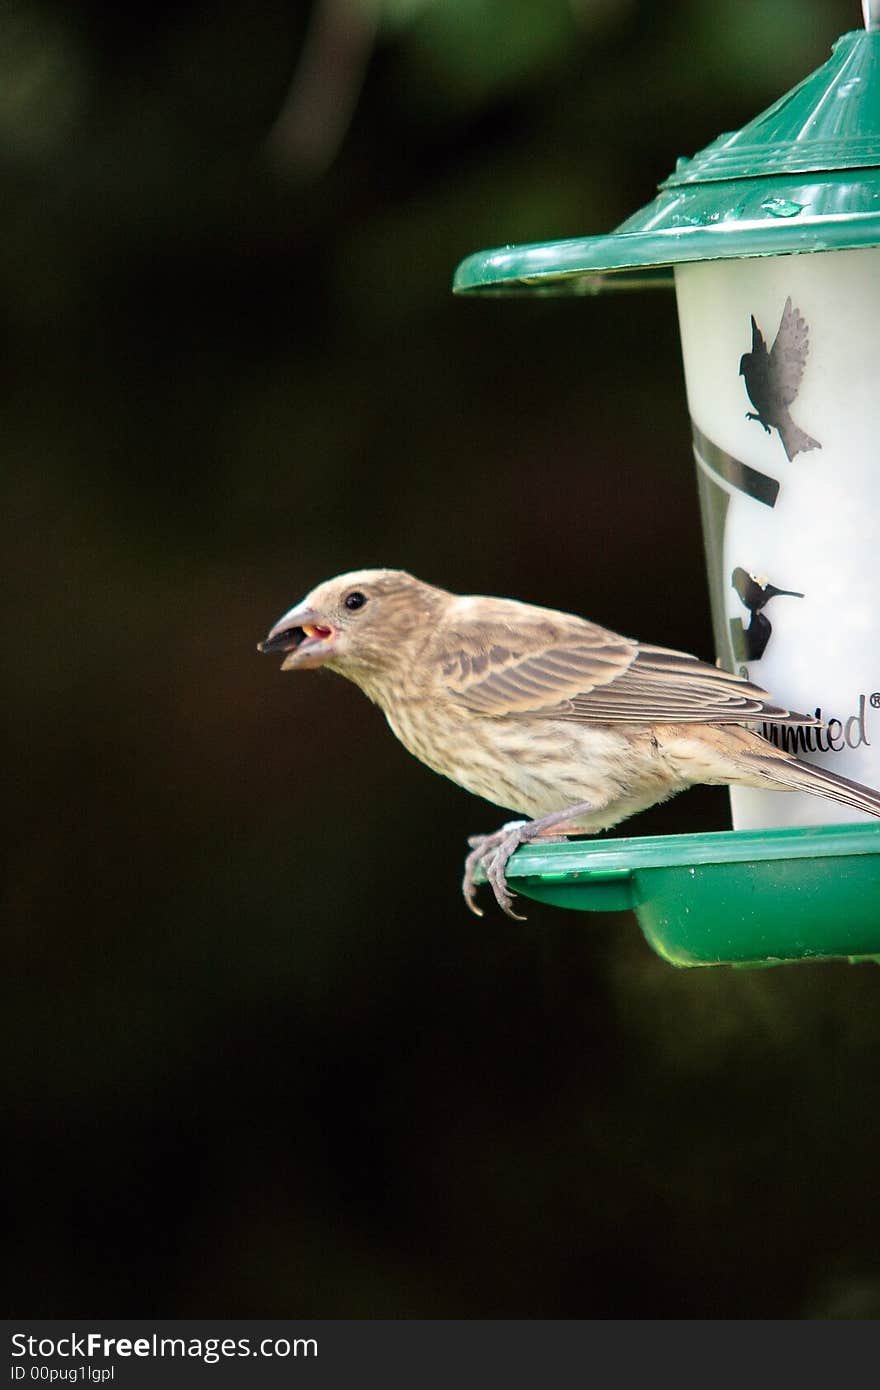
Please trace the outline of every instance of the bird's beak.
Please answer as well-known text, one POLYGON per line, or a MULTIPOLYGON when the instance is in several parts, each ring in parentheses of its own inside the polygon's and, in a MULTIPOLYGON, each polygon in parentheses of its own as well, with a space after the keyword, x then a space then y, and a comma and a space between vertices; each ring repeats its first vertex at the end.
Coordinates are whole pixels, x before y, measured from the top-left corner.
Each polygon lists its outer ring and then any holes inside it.
POLYGON ((262 654, 284 653, 281 670, 308 669, 322 665, 329 659, 335 648, 340 632, 316 611, 304 603, 293 608, 283 615, 270 630, 265 640, 256 645, 262 654))

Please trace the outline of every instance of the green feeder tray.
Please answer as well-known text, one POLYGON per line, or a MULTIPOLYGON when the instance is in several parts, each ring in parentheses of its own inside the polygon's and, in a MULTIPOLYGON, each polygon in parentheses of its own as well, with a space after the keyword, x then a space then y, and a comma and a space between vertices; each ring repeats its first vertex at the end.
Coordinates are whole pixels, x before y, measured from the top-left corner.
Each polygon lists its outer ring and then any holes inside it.
POLYGON ((573 910, 608 912, 633 909, 648 943, 670 964, 686 967, 718 965, 754 966, 795 961, 843 958, 851 960, 880 959, 880 824, 847 825, 612 839, 526 846, 517 851, 508 865, 507 879, 516 892, 541 902, 573 910))

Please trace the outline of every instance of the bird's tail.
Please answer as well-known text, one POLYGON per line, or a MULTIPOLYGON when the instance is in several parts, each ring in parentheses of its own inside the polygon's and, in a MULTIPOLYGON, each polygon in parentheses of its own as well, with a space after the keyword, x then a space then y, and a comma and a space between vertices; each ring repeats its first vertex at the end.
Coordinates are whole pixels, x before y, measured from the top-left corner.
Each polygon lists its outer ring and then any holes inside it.
POLYGON ((816 449, 821 449, 822 445, 798 426, 790 418, 779 426, 779 433, 788 460, 792 461, 799 452, 806 452, 816 449))
POLYGON ((773 750, 766 753, 751 748, 745 759, 749 769, 757 778, 749 784, 756 786, 764 786, 768 789, 798 791, 821 796, 880 818, 880 791, 872 789, 819 766, 807 763, 784 751, 771 746, 773 750))

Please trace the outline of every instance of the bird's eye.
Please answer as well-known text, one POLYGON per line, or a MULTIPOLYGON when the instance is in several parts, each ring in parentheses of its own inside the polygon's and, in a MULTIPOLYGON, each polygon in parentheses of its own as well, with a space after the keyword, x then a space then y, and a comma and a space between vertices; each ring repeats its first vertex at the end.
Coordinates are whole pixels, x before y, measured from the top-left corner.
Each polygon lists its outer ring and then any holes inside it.
POLYGON ((365 594, 359 591, 355 591, 348 594, 344 600, 344 605, 347 610, 351 611, 355 611, 362 608, 367 603, 367 598, 365 594))

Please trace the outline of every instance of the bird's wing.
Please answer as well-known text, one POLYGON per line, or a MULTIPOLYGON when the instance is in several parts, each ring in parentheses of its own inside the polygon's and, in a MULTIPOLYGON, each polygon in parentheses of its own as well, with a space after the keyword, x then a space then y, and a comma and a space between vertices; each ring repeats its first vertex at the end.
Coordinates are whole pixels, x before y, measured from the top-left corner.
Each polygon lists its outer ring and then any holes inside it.
POLYGON ((507 622, 478 617, 451 625, 436 648, 439 683, 444 697, 475 713, 493 717, 524 714, 583 722, 671 723, 684 722, 723 723, 757 719, 801 723, 816 721, 773 704, 764 690, 690 655, 653 646, 645 646, 574 617, 512 605, 525 611, 507 622))
POLYGON ((813 723, 817 721, 774 704, 766 692, 748 681, 687 654, 651 646, 639 646, 633 664, 611 686, 579 694, 571 699, 572 717, 580 719, 640 722, 693 722, 726 723, 759 719, 774 722, 813 723))
POLYGON ((771 381, 781 403, 790 407, 798 394, 806 363, 809 347, 809 332, 807 322, 787 297, 779 327, 769 358, 769 368, 771 381))
POLYGON ((624 674, 636 657, 636 643, 578 618, 505 601, 476 599, 473 615, 446 624, 436 651, 439 679, 444 694, 473 711, 489 714, 528 712, 551 707, 585 692, 601 689, 624 674))
POLYGON ((752 353, 758 356, 767 355, 766 343, 762 333, 755 319, 754 315, 751 315, 752 341, 752 353))

